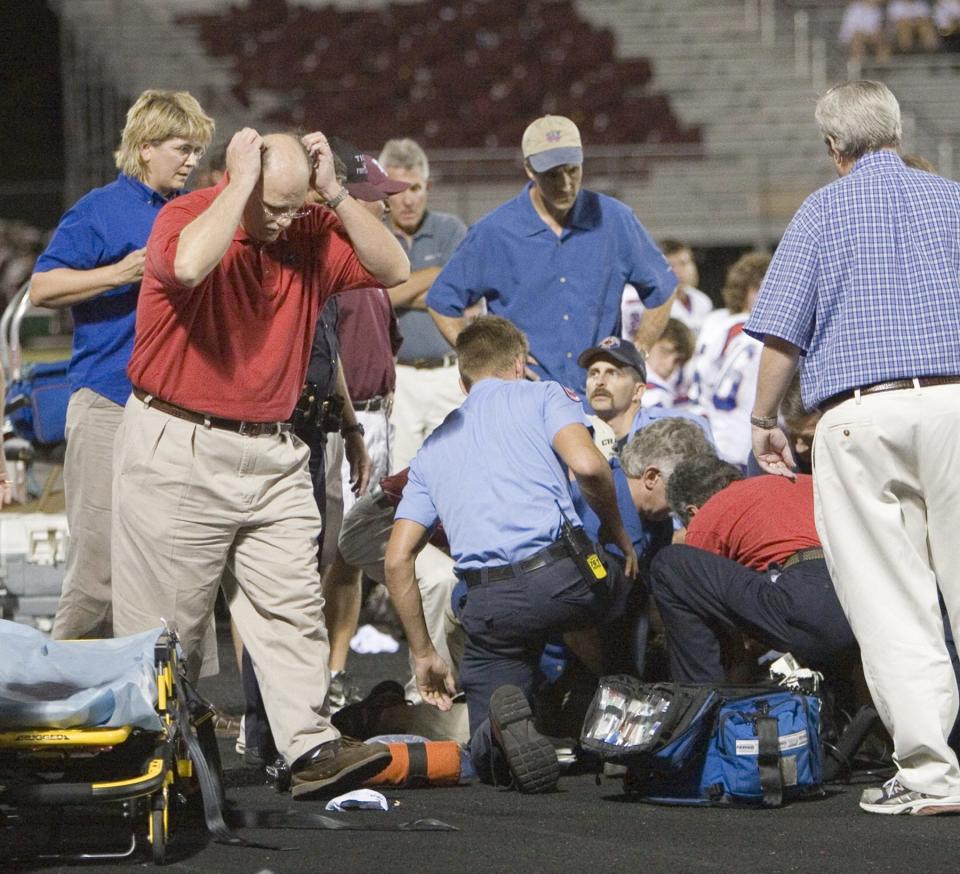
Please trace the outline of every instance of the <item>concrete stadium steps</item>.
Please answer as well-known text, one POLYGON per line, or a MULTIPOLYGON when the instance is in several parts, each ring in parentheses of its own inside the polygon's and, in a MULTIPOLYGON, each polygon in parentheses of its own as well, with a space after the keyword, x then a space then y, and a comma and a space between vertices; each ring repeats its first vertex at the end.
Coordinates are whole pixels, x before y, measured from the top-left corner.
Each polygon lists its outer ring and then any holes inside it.
MULTIPOLYGON (((82 45, 81 49, 99 64, 112 84, 128 103, 146 88, 164 88, 190 91, 217 122, 216 143, 225 143, 233 132, 250 122, 250 111, 238 103, 231 91, 236 79, 231 64, 209 56, 199 41, 195 29, 179 24, 175 19, 185 11, 181 2, 152 3, 144 0, 53 0, 57 13, 82 45)), ((213 0, 214 7, 226 5, 220 0, 213 0)))
MULTIPOLYGON (((813 121, 813 106, 822 83, 795 61, 793 5, 767 0, 574 0, 580 15, 596 26, 607 27, 617 36, 617 57, 647 59, 652 66, 653 80, 635 88, 641 94, 666 93, 681 123, 702 129, 704 157, 698 160, 649 159, 635 179, 620 171, 615 182, 603 176, 604 162, 587 163, 587 184, 623 198, 656 235, 680 235, 697 242, 771 243, 780 236, 793 208, 807 193, 834 179, 813 121), (776 14, 761 27, 760 9, 764 4, 776 14)), ((217 120, 217 143, 223 143, 243 124, 262 124, 276 104, 276 94, 252 92, 245 107, 232 96, 237 76, 230 63, 207 56, 193 28, 176 22, 184 14, 225 10, 244 0, 50 0, 53 6, 96 63, 124 100, 149 87, 188 88, 217 120)), ((905 114, 905 148, 942 165, 956 150, 953 166, 960 172, 960 71, 957 57, 897 56, 888 65, 864 67, 864 75, 887 81, 900 98, 905 114)), ((515 182, 441 179, 432 202, 474 220, 519 191, 523 180, 519 174, 515 182)), ((831 79, 844 69, 845 58, 835 39, 842 4, 809 4, 809 34, 824 39, 831 79)), ((332 0, 338 9, 360 9, 419 0, 332 0)), ((300 5, 323 7, 331 0, 295 0, 300 5)))
POLYGON ((792 17, 778 15, 764 45, 757 3, 732 0, 705 3, 694 0, 593 0, 579 4, 581 14, 595 24, 611 27, 618 36, 618 54, 648 58, 652 68, 651 88, 669 94, 673 108, 684 124, 702 126, 705 159, 676 165, 663 161, 651 164, 649 179, 634 191, 623 189, 623 197, 633 205, 646 225, 661 234, 698 240, 724 238, 728 243, 771 243, 779 237, 802 198, 832 178, 813 120, 816 93, 810 76, 798 77, 795 70, 792 17))
POLYGON ((918 57, 909 59, 910 63, 903 62, 865 68, 864 73, 869 76, 880 75, 896 95, 905 113, 915 112, 921 115, 924 121, 954 136, 960 135, 960 58, 926 58, 918 57))

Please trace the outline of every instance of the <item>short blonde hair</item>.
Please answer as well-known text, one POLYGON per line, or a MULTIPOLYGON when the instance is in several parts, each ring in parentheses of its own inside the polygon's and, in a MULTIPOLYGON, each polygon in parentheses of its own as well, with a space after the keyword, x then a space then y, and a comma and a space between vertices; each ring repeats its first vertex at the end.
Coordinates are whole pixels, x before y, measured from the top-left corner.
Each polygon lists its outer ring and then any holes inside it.
POLYGON ((114 155, 117 168, 127 175, 143 181, 146 176, 146 167, 140 155, 140 146, 145 143, 159 143, 169 139, 178 137, 205 148, 212 140, 215 126, 214 121, 204 113, 198 101, 188 92, 150 89, 142 93, 128 111, 119 147, 114 155))

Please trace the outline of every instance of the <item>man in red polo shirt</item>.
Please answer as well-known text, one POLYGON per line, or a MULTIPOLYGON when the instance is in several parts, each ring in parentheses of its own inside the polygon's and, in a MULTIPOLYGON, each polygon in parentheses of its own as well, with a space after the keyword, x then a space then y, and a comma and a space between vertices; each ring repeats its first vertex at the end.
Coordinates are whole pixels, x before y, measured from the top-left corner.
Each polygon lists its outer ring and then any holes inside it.
POLYGON ((222 580, 236 626, 252 656, 279 752, 291 767, 293 794, 298 798, 343 791, 383 768, 390 758, 386 747, 355 745, 341 739, 330 723, 326 707, 328 642, 322 616, 316 545, 321 522, 308 473, 308 450, 287 425, 303 383, 319 308, 332 293, 355 287, 396 284, 407 279, 407 257, 388 231, 336 182, 331 154, 324 134, 265 136, 247 127, 233 136, 226 153, 227 176, 216 186, 181 197, 159 213, 148 243, 129 374, 134 387, 116 442, 113 563, 115 631, 127 635, 169 621, 177 625, 191 677, 199 674, 200 641, 222 580), (310 186, 322 195, 327 206, 304 205, 310 186))
POLYGON ((710 455, 681 461, 672 474, 666 491, 672 508, 687 526, 685 543, 661 549, 651 564, 651 587, 666 631, 672 679, 677 682, 723 683, 727 678, 723 657, 724 641, 738 631, 779 652, 791 652, 808 667, 834 670, 857 653, 856 643, 834 591, 814 524, 812 477, 798 474, 795 481, 768 475, 744 479, 737 468, 710 455))

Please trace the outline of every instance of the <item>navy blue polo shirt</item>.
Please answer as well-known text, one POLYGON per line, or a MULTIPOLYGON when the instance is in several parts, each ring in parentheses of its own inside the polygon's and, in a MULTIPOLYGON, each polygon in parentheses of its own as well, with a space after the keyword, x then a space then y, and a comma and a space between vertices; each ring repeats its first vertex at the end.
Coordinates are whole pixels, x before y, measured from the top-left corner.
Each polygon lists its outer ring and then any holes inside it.
MULTIPOLYGON (((157 213, 169 200, 140 181, 121 173, 114 182, 87 193, 63 216, 49 244, 36 263, 35 273, 59 268, 86 270, 116 263, 132 251, 145 247, 157 213)), ((68 376, 72 392, 85 387, 121 405, 125 403, 132 389, 126 370, 133 346, 136 308, 140 284, 133 283, 112 289, 71 307, 74 325, 73 346, 68 376)))
POLYGON ((620 336, 622 295, 625 284, 633 284, 645 306, 653 308, 667 302, 678 282, 665 258, 628 206, 612 198, 582 188, 559 238, 536 211, 530 198, 532 182, 518 195, 475 224, 430 289, 426 305, 442 315, 459 318, 468 306, 485 297, 489 312, 507 318, 527 334, 538 374, 584 393, 586 372, 576 364, 579 353, 608 336, 620 336))

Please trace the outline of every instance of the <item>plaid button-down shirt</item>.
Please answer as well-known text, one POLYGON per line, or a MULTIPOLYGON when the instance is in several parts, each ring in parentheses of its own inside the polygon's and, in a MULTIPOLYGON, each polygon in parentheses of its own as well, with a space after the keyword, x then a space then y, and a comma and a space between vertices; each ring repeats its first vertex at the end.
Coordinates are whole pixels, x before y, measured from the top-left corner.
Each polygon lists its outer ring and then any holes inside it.
POLYGON ((887 380, 938 375, 960 375, 960 184, 929 173, 909 169, 895 152, 879 151, 861 156, 851 173, 809 196, 789 225, 767 273, 745 330, 761 340, 768 334, 790 342, 807 353, 801 380, 803 402, 811 409, 833 395, 887 380))

